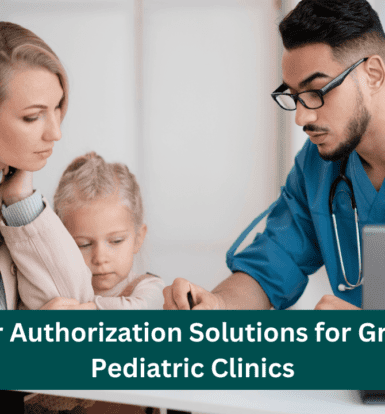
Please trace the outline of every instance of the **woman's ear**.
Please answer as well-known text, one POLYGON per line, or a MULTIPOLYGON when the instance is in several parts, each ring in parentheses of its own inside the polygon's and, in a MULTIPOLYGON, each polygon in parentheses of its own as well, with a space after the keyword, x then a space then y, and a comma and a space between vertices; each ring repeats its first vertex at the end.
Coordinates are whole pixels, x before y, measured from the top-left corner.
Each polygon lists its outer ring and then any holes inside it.
POLYGON ((137 254, 139 251, 144 241, 147 231, 147 226, 144 224, 142 224, 140 228, 137 230, 136 235, 135 245, 134 254, 137 254))

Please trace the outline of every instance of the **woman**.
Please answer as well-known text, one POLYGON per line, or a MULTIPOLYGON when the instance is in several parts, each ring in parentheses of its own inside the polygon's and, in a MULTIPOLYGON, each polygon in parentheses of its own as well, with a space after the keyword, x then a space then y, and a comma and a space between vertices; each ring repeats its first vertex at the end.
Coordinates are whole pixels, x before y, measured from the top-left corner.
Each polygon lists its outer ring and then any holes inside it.
POLYGON ((68 103, 68 90, 66 73, 57 56, 41 39, 28 30, 16 24, 0 21, 0 193, 3 218, 0 222, 0 231, 3 238, 0 248, 0 309, 14 309, 21 307, 32 309, 65 309, 69 308, 82 309, 94 309, 91 275, 74 241, 46 201, 32 186, 32 172, 43 168, 52 152, 54 144, 61 138, 60 126, 66 112, 68 103))
MULTIPOLYGON (((46 201, 32 186, 32 172, 43 168, 51 154, 55 142, 61 139, 60 125, 66 113, 68 102, 67 78, 63 67, 54 52, 39 38, 30 31, 12 23, 0 22, 0 198, 2 202, 0 228, 3 239, 0 248, 0 309, 14 309, 21 307, 32 309, 95 309, 93 288, 91 282, 92 275, 85 263, 78 247, 60 220, 54 213, 46 201)), ((51 412, 71 409, 76 406, 89 407, 93 405, 93 401, 39 395, 33 400, 34 412, 51 412)), ((111 404, 99 402, 91 409, 95 412, 108 412, 111 404)), ((143 412, 140 408, 124 406, 124 412, 143 412)))
MULTIPOLYGON (((66 113, 68 102, 68 90, 66 73, 57 56, 42 40, 25 28, 8 22, 0 22, 0 194, 2 219, 0 223, 0 230, 2 237, 0 249, 0 309, 14 309, 22 307, 32 309, 95 309, 93 288, 91 282, 92 275, 85 263, 80 251, 60 220, 51 209, 47 202, 32 186, 32 172, 43 168, 52 152, 54 144, 61 138, 60 125, 66 113)), ((93 401, 38 395, 35 399, 35 412, 52 412, 60 410, 93 406, 93 401)), ((1 391, 3 402, 8 395, 1 391)))

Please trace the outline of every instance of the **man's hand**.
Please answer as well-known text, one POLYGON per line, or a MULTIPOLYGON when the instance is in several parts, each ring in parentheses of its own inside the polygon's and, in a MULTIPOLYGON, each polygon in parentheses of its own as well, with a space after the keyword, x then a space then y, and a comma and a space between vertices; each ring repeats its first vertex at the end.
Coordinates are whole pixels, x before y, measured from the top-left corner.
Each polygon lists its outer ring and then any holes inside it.
POLYGON ((96 310, 96 306, 94 302, 89 302, 81 304, 80 302, 75 299, 71 299, 60 297, 56 297, 48 302, 39 309, 42 310, 96 310))
POLYGON ((185 279, 181 278, 174 279, 173 285, 164 288, 163 293, 165 300, 163 307, 166 310, 189 310, 190 306, 188 300, 188 292, 191 292, 193 303, 193 310, 203 310, 224 309, 224 304, 218 295, 209 292, 197 285, 191 283, 185 279))
MULTIPOLYGON (((26 198, 33 194, 33 173, 27 171, 21 170, 17 170, 11 178, 4 177, 1 185, 0 186, 0 196, 6 206, 13 204, 26 198)), ((5 175, 8 171, 7 167, 3 172, 5 175)))
POLYGON ((337 297, 333 295, 324 295, 318 303, 315 308, 315 310, 361 310, 361 309, 337 297))

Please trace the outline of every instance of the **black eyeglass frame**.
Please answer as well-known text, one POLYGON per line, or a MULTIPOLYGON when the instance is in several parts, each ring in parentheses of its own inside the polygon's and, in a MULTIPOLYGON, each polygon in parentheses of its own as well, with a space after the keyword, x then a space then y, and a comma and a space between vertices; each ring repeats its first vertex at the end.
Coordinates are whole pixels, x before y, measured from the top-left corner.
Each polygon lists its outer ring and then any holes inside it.
POLYGON ((318 109, 324 105, 324 95, 333 89, 342 84, 346 77, 359 65, 363 62, 368 60, 369 56, 360 60, 347 69, 335 78, 322 88, 318 90, 310 90, 304 91, 296 94, 282 93, 289 88, 284 83, 277 88, 271 95, 274 100, 282 109, 290 111, 295 111, 297 108, 297 102, 299 101, 305 108, 310 109, 318 109), (322 103, 320 106, 313 108, 308 107, 305 102, 301 99, 299 95, 310 92, 314 92, 318 95, 322 103), (283 107, 279 102, 277 98, 282 95, 289 96, 293 99, 295 105, 295 109, 291 109, 283 107))

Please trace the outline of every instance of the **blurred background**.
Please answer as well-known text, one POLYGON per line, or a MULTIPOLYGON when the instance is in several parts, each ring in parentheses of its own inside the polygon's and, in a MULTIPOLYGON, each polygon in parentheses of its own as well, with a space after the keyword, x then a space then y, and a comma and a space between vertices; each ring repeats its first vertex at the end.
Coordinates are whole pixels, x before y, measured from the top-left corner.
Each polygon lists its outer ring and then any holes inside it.
MULTIPOLYGON (((93 149, 110 162, 123 162, 135 173, 142 190, 148 234, 136 264, 137 271, 147 271, 160 275, 169 285, 177 277, 183 277, 210 290, 230 274, 225 262, 225 254, 237 237, 252 220, 275 200, 294 161, 295 155, 306 140, 306 135, 294 123, 294 114, 279 110, 269 94, 281 83, 281 61, 282 47, 278 29, 279 21, 299 2, 294 0, 109 0, 11 0, 1 0, 0 11, 3 20, 21 24, 43 38, 61 59, 69 75, 70 87, 69 109, 63 124, 63 137, 44 169, 35 174, 34 183, 51 203, 60 175, 73 158, 93 149)), ((331 292, 325 271, 321 270, 311 277, 305 293, 294 308, 311 310, 323 295, 331 292)), ((385 17, 385 1, 369 1, 381 15, 385 17)), ((265 226, 262 222, 245 241, 244 246, 265 226)))

